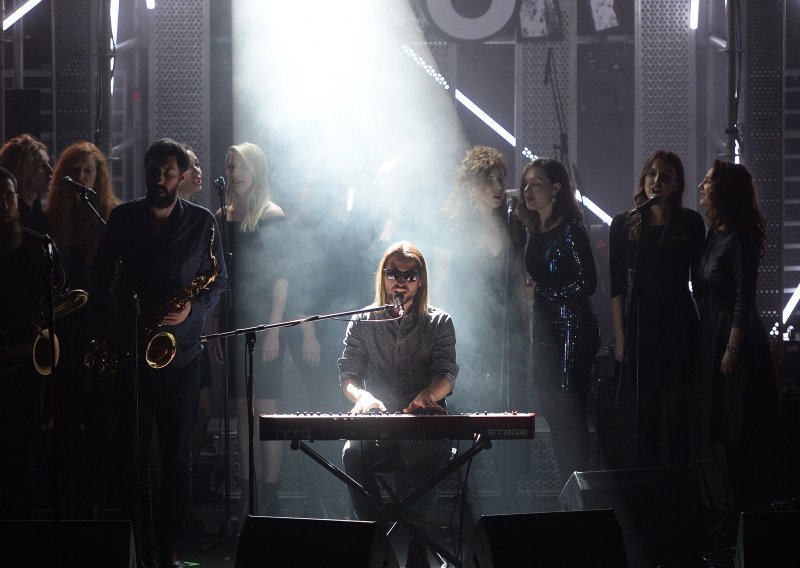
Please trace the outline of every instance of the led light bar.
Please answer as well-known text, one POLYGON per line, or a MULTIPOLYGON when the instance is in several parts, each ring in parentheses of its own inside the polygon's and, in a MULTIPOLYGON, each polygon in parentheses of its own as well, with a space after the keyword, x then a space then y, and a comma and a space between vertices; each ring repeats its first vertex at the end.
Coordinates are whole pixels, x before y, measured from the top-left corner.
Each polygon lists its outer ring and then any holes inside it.
POLYGON ((29 0, 13 11, 7 18, 3 20, 3 30, 6 30, 20 19, 43 0, 29 0))
POLYGON ((455 89, 455 99, 460 102, 469 110, 484 122, 488 126, 509 143, 511 146, 516 147, 516 140, 514 136, 506 130, 460 91, 461 90, 455 89))
POLYGON ((787 304, 784 308, 782 314, 782 321, 784 325, 791 316, 800 300, 800 284, 798 284, 789 300, 787 304))

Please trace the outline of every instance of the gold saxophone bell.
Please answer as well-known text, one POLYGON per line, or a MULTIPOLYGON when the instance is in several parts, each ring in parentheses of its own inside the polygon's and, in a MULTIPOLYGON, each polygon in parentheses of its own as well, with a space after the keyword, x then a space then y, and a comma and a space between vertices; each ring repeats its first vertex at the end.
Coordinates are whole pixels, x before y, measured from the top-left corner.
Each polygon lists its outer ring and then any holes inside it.
POLYGON ((57 299, 54 309, 55 317, 62 317, 84 306, 88 300, 88 294, 86 291, 79 289, 71 289, 69 290, 65 290, 57 299))
POLYGON ((165 367, 171 363, 176 353, 176 341, 175 337, 172 333, 163 331, 156 334, 148 341, 145 352, 145 359, 148 365, 154 369, 160 369, 165 367))
MULTIPOLYGON (((39 333, 33 343, 32 352, 33 365, 38 374, 45 376, 51 375, 53 370, 53 364, 51 360, 51 343, 49 330, 45 329, 39 333)), ((60 354, 60 349, 58 337, 54 335, 53 343, 54 345, 55 365, 57 365, 60 354)))

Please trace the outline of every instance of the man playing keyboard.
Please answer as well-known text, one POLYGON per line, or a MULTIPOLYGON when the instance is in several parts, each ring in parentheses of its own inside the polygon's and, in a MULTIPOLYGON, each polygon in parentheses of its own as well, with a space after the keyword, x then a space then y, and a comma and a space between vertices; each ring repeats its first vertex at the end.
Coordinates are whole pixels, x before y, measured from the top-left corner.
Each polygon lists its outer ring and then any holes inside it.
MULTIPOLYGON (((363 413, 373 411, 414 413, 425 412, 446 413, 446 397, 452 393, 458 373, 455 346, 455 331, 451 317, 446 313, 428 304, 428 273, 422 252, 409 241, 400 241, 390 246, 384 253, 377 269, 375 306, 393 304, 394 308, 386 312, 367 312, 354 316, 346 331, 343 355, 338 361, 340 382, 345 395, 354 404, 351 413, 363 413)), ((442 468, 451 455, 451 440, 348 440, 343 449, 344 471, 373 495, 380 495, 372 469, 388 462, 402 462, 405 466, 410 491, 423 484, 442 468)), ((436 503, 436 492, 428 492, 408 507, 407 519, 427 535, 436 503)), ((355 514, 359 520, 382 520, 379 511, 364 497, 350 488, 355 514)), ((429 567, 425 543, 412 537, 409 542, 406 567, 429 567)))

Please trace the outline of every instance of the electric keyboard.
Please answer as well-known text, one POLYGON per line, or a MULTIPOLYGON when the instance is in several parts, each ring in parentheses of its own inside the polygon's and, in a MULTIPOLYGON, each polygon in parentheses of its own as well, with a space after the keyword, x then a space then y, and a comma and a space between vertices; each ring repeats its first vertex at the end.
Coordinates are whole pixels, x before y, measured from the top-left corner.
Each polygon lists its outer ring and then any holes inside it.
POLYGON ((493 440, 522 439, 534 439, 535 413, 506 412, 508 413, 427 414, 380 413, 352 414, 307 413, 259 415, 259 438, 264 441, 287 440, 373 440, 472 439, 478 434, 493 440))

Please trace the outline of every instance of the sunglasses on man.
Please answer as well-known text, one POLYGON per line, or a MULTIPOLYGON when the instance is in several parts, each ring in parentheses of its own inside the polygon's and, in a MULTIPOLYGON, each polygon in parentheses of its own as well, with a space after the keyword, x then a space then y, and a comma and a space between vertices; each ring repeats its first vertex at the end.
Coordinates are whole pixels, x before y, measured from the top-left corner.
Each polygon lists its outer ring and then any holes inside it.
POLYGON ((384 269, 383 271, 385 276, 390 280, 395 280, 402 283, 405 282, 415 282, 419 276, 419 272, 413 269, 405 271, 400 271, 396 269, 392 268, 393 269, 384 269))

